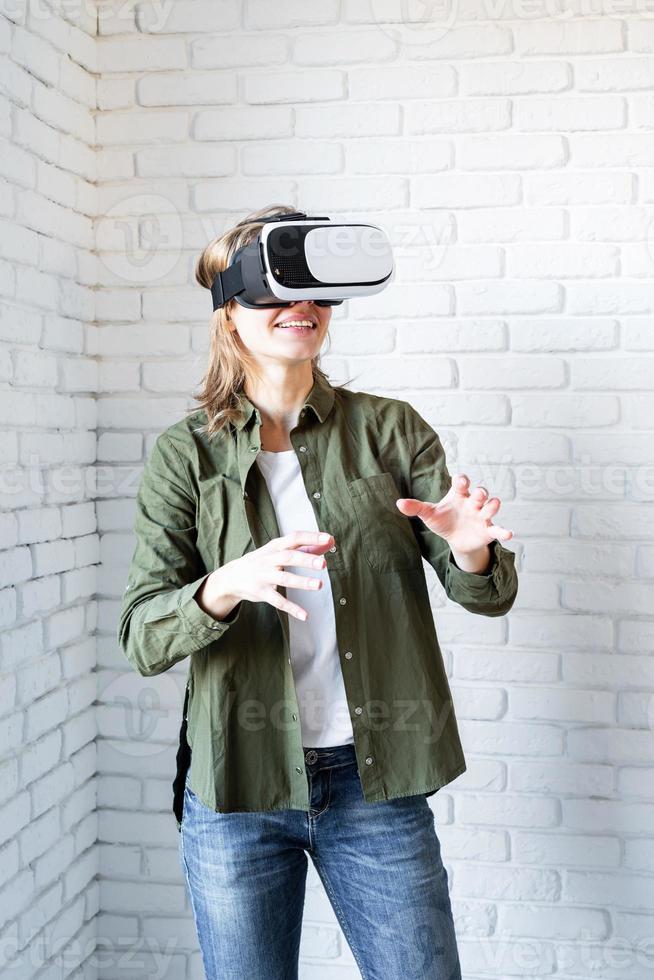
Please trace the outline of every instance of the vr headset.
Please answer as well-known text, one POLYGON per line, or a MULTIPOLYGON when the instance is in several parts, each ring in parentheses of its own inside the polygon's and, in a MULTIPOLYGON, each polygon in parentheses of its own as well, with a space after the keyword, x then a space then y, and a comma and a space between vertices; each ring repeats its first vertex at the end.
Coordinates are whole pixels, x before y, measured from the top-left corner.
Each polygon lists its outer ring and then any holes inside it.
POLYGON ((233 298, 242 306, 249 308, 284 307, 298 300, 308 299, 320 306, 340 305, 344 299, 378 293, 393 279, 394 269, 391 245, 384 231, 375 225, 346 223, 332 224, 328 217, 309 217, 301 211, 238 224, 262 223, 263 227, 251 242, 237 250, 228 268, 217 274, 211 288, 214 311, 233 298))

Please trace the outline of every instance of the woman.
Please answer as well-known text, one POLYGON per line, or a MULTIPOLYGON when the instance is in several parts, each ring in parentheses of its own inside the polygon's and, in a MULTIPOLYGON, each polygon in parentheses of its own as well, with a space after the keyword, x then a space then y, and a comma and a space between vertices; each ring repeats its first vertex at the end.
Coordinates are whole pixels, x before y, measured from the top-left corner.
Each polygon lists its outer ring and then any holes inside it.
MULTIPOLYGON (((496 617, 510 610, 518 590, 513 553, 500 544, 513 533, 491 522, 501 503, 462 475, 451 481, 439 437, 408 402, 332 386, 318 365, 332 310, 305 300, 274 308, 249 309, 232 300, 214 313, 208 371, 199 398, 203 406, 159 435, 145 465, 137 497, 136 541, 117 633, 124 653, 142 676, 157 675, 188 656, 188 739, 193 759, 185 779, 180 851, 208 980, 295 980, 297 969, 309 852, 364 979, 453 980, 461 976, 445 868, 428 798, 466 769, 429 598, 422 558, 434 567, 448 597, 473 613, 496 617)), ((195 276, 208 289, 239 247, 254 239, 264 217, 294 212, 291 207, 271 207, 255 213, 204 249, 195 276)))

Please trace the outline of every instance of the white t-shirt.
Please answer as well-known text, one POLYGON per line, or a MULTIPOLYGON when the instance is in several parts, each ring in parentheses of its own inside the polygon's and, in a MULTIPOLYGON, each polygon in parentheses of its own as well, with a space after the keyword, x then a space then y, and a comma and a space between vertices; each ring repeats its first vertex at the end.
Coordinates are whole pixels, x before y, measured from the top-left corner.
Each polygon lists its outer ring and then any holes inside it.
MULTIPOLYGON (((283 569, 295 574, 322 579, 322 588, 316 590, 286 588, 287 598, 307 611, 308 617, 304 622, 289 614, 290 658, 299 705, 303 746, 323 747, 355 742, 338 651, 331 584, 327 570, 288 565, 283 569)), ((297 530, 330 530, 318 527, 313 509, 306 492, 299 463, 295 449, 280 452, 260 451, 257 461, 266 482, 275 511, 281 535, 297 530)))

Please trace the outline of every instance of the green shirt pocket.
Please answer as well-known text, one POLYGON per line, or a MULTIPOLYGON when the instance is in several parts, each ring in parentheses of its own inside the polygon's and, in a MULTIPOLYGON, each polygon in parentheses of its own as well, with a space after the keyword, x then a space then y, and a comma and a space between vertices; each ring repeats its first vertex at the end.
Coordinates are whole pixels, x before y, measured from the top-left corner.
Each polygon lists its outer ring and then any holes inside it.
POLYGON ((409 519, 398 510, 395 501, 402 496, 398 489, 393 476, 390 471, 348 481, 347 487, 359 528, 364 556, 370 567, 379 572, 383 572, 420 567, 422 563, 422 556, 409 519))

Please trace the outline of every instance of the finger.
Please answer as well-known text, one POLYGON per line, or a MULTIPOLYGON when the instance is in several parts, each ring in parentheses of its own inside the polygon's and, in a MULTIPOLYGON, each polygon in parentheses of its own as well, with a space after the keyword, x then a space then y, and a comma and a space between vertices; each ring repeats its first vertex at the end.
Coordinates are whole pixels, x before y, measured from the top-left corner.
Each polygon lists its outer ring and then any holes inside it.
POLYGON ((473 508, 480 511, 488 501, 489 495, 488 489, 482 486, 477 486, 470 491, 468 498, 470 501, 473 508))
MULTIPOLYGON (((295 546, 296 552, 304 552, 317 555, 321 555, 332 548, 335 543, 334 536, 326 532, 308 532, 311 534, 326 535, 325 540, 319 543, 299 545, 295 546)), ((274 539, 279 543, 283 542, 283 538, 274 539)), ((295 547, 291 543, 287 546, 292 548, 295 547)), ((302 534, 305 532, 298 532, 302 534)))
POLYGON ((309 613, 300 606, 291 602, 273 588, 269 590, 265 590, 262 599, 277 608, 302 621, 306 621, 309 613))
POLYGON ((500 541, 507 540, 513 537, 513 531, 498 525, 492 525, 488 526, 488 532, 491 537, 500 541))
POLYGON ((321 589, 323 584, 321 579, 276 569, 271 572, 271 580, 277 584, 285 586, 287 588, 297 588, 315 590, 321 589))
POLYGON ((303 550, 315 554, 322 554, 334 544, 334 536, 326 532, 297 530, 272 539, 261 547, 260 551, 266 553, 277 551, 281 548, 303 550))
POLYGON ((295 553, 301 552, 316 555, 321 555, 332 548, 332 544, 329 542, 322 545, 313 545, 301 546, 295 549, 295 553))
POLYGON ((438 512, 438 504, 420 500, 415 498, 398 498, 395 505, 400 509, 404 516, 411 517, 417 516, 424 520, 428 517, 438 512))
POLYGON ((274 540, 282 547, 287 548, 298 548, 301 546, 310 546, 324 548, 332 546, 334 542, 333 536, 328 532, 296 530, 288 533, 274 540))
POLYGON ((466 474, 457 474, 452 481, 452 487, 457 495, 466 497, 469 496, 469 492, 470 480, 466 474))
POLYGON ((484 505, 480 509, 480 514, 485 518, 491 519, 498 511, 501 505, 501 501, 496 496, 488 499, 484 505))
POLYGON ((326 567, 326 560, 323 556, 303 551, 286 549, 274 553, 270 556, 274 565, 292 565, 309 568, 322 569, 326 567))

